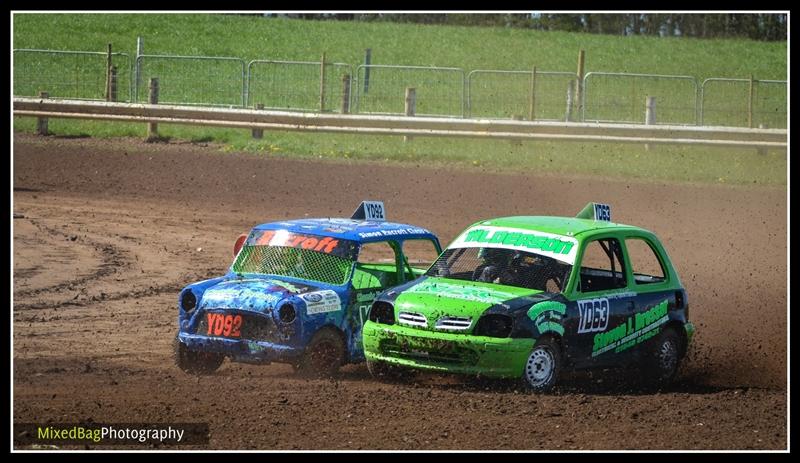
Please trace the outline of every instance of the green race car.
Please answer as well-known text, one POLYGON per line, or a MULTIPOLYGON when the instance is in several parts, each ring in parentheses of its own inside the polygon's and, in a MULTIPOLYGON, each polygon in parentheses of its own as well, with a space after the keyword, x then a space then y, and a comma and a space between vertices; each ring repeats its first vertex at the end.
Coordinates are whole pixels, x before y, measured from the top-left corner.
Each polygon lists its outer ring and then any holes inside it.
POLYGON ((660 384, 673 380, 695 330, 688 320, 687 295, 659 239, 652 233, 641 228, 610 222, 610 206, 591 202, 575 218, 536 216, 505 217, 475 223, 458 236, 422 277, 382 293, 373 303, 363 330, 363 344, 369 370, 375 376, 393 375, 408 368, 501 378, 518 378, 527 389, 543 392, 553 389, 563 368, 605 368, 639 363, 647 380, 660 384))

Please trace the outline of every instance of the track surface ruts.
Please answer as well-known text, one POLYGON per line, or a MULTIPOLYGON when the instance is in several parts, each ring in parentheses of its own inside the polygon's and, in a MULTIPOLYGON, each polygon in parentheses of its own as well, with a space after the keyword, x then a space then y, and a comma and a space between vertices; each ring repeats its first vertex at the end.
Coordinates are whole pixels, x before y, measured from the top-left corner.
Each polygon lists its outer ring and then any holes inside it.
POLYGON ((17 133, 14 142, 14 211, 25 216, 14 220, 14 382, 13 417, 15 422, 209 422, 211 429, 210 448, 319 449, 779 449, 786 448, 787 219, 786 189, 641 182, 576 177, 325 162, 220 153, 218 149, 191 144, 144 144, 137 140, 45 139, 17 133), (172 364, 171 342, 176 330, 176 296, 183 284, 224 273, 235 238, 256 223, 308 216, 348 216, 362 199, 384 199, 390 219, 426 226, 436 232, 445 244, 467 225, 481 218, 511 215, 573 215, 589 201, 612 203, 615 221, 637 225, 657 232, 666 246, 689 293, 690 315, 699 331, 677 385, 659 393, 631 389, 613 373, 573 376, 556 395, 524 395, 502 385, 425 374, 409 385, 372 381, 364 365, 347 366, 336 380, 306 380, 295 377, 286 365, 254 366, 227 363, 213 376, 198 378, 184 374, 172 364))

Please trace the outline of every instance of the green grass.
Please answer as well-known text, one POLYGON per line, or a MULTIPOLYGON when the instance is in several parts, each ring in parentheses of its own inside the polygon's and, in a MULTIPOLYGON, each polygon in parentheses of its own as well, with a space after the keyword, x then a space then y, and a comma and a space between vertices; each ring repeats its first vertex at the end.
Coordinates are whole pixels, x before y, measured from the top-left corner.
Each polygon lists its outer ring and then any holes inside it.
MULTIPOLYGON (((329 61, 361 64, 365 48, 372 48, 372 64, 392 64, 460 67, 466 69, 505 69, 528 70, 535 64, 539 70, 575 72, 578 50, 586 49, 586 71, 598 71, 688 75, 701 80, 710 77, 745 77, 752 73, 757 79, 787 79, 787 42, 769 42, 613 36, 493 28, 274 19, 228 15, 176 14, 15 14, 13 20, 13 48, 103 51, 110 41, 115 50, 135 55, 136 36, 144 37, 146 53, 240 57, 246 59, 318 60, 324 51, 329 61)), ((417 138, 407 145, 398 137, 266 132, 264 141, 253 141, 249 131, 162 125, 161 133, 172 138, 223 143, 226 150, 242 150, 267 155, 442 164, 472 168, 489 168, 686 181, 718 182, 742 184, 786 184, 786 150, 771 151, 765 157, 752 150, 674 146, 658 146, 647 152, 642 145, 527 142, 520 144, 504 141, 417 138)), ((50 120, 50 130, 59 135, 126 136, 145 137, 145 124, 50 120)), ((15 130, 33 131, 35 123, 31 118, 15 118, 15 130)), ((33 76, 20 76, 15 69, 15 94, 18 83, 35 82, 33 76)), ((502 110, 504 116, 525 110, 517 97, 513 109, 502 110)), ((720 96, 722 102, 738 98, 741 88, 720 96)), ((94 78, 94 86, 103 85, 103 78, 94 78)), ((377 83, 370 91, 382 92, 377 83)), ((216 91, 213 86, 204 91, 209 94, 216 91)), ((491 115, 492 108, 482 114, 491 115)))

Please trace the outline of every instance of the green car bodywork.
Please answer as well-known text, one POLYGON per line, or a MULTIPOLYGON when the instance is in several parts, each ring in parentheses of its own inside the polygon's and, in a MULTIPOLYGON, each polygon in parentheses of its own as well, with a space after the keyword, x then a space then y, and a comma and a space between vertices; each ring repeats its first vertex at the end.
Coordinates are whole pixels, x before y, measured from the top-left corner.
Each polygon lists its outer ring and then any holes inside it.
MULTIPOLYGON (((552 368, 577 368, 610 367, 637 361, 666 362, 654 354, 653 338, 670 343, 676 359, 668 359, 669 368, 677 369, 677 362, 684 356, 695 329, 689 321, 686 292, 662 244, 654 234, 642 228, 610 222, 610 207, 592 202, 577 217, 519 216, 480 221, 465 229, 421 278, 384 292, 375 300, 363 329, 364 354, 372 366, 399 366, 424 370, 492 377, 521 378, 550 361, 552 368), (490 265, 476 265, 479 256, 488 254, 487 248, 513 256, 505 268, 510 282, 501 277, 486 281, 496 269, 490 265), (555 353, 542 361, 534 348, 545 341, 555 353), (640 271, 642 262, 650 264, 649 272, 640 271)), ((672 377, 675 371, 658 373, 672 377)))

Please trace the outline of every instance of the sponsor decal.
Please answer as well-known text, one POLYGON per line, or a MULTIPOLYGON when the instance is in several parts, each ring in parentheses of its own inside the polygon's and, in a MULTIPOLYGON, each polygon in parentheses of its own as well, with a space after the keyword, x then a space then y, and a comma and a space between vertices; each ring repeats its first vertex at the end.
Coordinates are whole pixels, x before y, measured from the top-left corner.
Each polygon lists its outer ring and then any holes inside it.
POLYGON ((527 313, 528 317, 533 320, 540 334, 550 331, 554 331, 560 335, 564 335, 564 329, 561 323, 566 311, 566 306, 562 303, 554 301, 543 301, 532 306, 527 313))
POLYGON ((278 280, 273 279, 269 279, 264 282, 283 288, 293 293, 299 293, 307 290, 307 287, 297 286, 289 282, 278 280))
POLYGON ((341 301, 337 293, 332 290, 322 290, 302 295, 302 297, 306 302, 307 310, 307 314, 311 315, 321 313, 333 312, 341 310, 341 301))
POLYGON ((510 299, 518 297, 516 294, 482 287, 453 284, 427 280, 416 285, 405 291, 405 293, 426 294, 432 294, 450 298, 493 304, 497 304, 510 299))
POLYGON ((250 244, 272 246, 282 246, 299 248, 332 254, 340 244, 340 240, 329 237, 321 237, 290 232, 285 230, 266 230, 251 238, 250 244))
POLYGON ((582 300, 577 302, 579 311, 578 333, 587 333, 607 330, 609 319, 609 302, 607 298, 599 298, 601 299, 582 300))
POLYGON ((616 353, 626 350, 656 335, 660 330, 660 326, 668 321, 668 300, 665 300, 642 313, 638 313, 628 318, 626 322, 608 331, 595 335, 593 345, 592 358, 612 350, 616 353))
POLYGON ((541 232, 534 232, 504 227, 480 226, 468 230, 452 243, 449 248, 480 247, 489 247, 519 250, 551 257, 563 262, 570 264, 574 263, 577 246, 577 240, 570 237, 541 232))
POLYGON ((393 236, 413 234, 429 234, 428 230, 420 228, 414 227, 406 227, 408 228, 403 228, 384 230, 379 230, 368 232, 359 232, 358 235, 361 238, 383 237, 388 236, 393 236))

